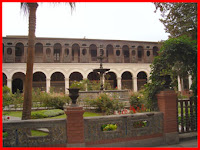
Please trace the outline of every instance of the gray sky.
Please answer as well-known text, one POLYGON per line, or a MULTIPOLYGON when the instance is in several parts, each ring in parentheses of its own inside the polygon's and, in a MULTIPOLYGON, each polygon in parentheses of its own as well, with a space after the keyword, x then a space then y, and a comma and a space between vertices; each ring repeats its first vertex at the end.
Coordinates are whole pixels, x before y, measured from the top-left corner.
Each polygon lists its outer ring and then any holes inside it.
MULTIPOLYGON (((67 5, 59 5, 55 6, 51 4, 47 3, 38 3, 40 4, 37 11, 37 16, 36 37, 47 37, 70 38, 83 38, 85 37, 89 39, 105 39, 122 40, 145 41, 156 41, 167 40, 169 34, 165 33, 163 24, 159 21, 160 15, 159 11, 156 13, 154 13, 155 7, 153 3, 138 3, 134 2, 124 3, 84 3, 76 3, 76 8, 71 15, 71 8, 67 5)), ((20 3, 3 3, 2 25, 3 31, 3 36, 10 35, 28 35, 28 17, 23 15, 23 14, 20 10, 20 3)))

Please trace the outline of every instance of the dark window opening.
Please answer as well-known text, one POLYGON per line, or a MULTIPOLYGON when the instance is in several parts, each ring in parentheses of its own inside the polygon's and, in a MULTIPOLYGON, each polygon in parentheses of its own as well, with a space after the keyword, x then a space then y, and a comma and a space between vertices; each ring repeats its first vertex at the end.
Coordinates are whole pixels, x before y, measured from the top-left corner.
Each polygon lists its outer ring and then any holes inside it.
POLYGON ((147 51, 147 56, 150 56, 150 51, 147 51))
POLYGON ((117 56, 120 56, 120 50, 117 50, 116 53, 117 56))
POLYGON ((7 54, 10 55, 12 54, 12 49, 10 48, 7 49, 7 54))
POLYGON ((86 49, 83 49, 82 52, 83 55, 86 55, 86 49))

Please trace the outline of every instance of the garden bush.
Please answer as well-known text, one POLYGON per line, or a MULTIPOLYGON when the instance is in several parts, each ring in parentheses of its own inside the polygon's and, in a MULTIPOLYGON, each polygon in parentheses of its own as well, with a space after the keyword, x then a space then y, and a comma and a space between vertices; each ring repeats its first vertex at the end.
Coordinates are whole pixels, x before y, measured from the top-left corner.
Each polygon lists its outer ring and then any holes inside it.
POLYGON ((3 107, 7 106, 13 103, 13 96, 10 90, 7 86, 3 86, 3 107))
POLYGON ((95 107, 97 108, 97 112, 105 113, 107 115, 113 114, 116 109, 117 111, 123 109, 124 107, 124 105, 120 102, 118 100, 114 99, 111 97, 110 97, 106 94, 103 93, 98 96, 100 97, 96 97, 98 98, 90 101, 90 106, 95 107))
POLYGON ((69 97, 65 95, 61 96, 62 95, 49 95, 45 98, 47 99, 44 99, 43 104, 45 107, 52 107, 56 109, 62 109, 62 111, 64 106, 67 102, 69 104, 71 99, 69 97))
POLYGON ((133 109, 137 109, 137 107, 141 108, 143 104, 144 106, 146 102, 145 99, 145 98, 142 93, 141 91, 141 93, 137 92, 131 92, 130 95, 129 99, 130 105, 131 106, 135 108, 133 109))
POLYGON ((11 105, 11 104, 14 105, 15 108, 19 107, 18 106, 18 104, 22 105, 23 101, 23 96, 18 89, 17 92, 13 94, 11 92, 10 88, 9 88, 6 86, 4 86, 3 89, 3 107, 11 105))
POLYGON ((35 111, 31 113, 31 119, 35 119, 46 118, 53 117, 61 115, 65 114, 64 113, 64 111, 60 109, 52 109, 54 110, 49 110, 35 111))
MULTIPOLYGON (((32 107, 52 107, 56 109, 63 109, 63 107, 67 102, 68 106, 71 100, 69 97, 69 96, 58 94, 53 93, 49 93, 43 92, 38 88, 39 89, 34 89, 32 92, 32 107)), ((18 89, 16 93, 12 94, 10 89, 6 86, 4 86, 3 89, 3 107, 11 105, 11 104, 14 105, 15 108, 24 106, 23 105, 23 93, 20 93, 20 92, 18 89)))

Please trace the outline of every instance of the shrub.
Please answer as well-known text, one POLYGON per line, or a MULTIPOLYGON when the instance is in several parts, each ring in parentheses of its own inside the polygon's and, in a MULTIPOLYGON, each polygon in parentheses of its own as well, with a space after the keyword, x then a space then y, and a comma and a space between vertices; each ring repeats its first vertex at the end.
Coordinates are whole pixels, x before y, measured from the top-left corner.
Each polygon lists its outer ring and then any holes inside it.
POLYGON ((48 110, 36 111, 31 113, 31 118, 33 119, 46 118, 53 117, 61 115, 65 114, 64 113, 64 111, 60 109, 54 109, 52 110, 48 110))
POLYGON ((11 92, 10 88, 4 85, 3 88, 3 94, 10 94, 11 92))
POLYGON ((22 106, 23 102, 24 97, 23 99, 23 94, 21 93, 19 89, 17 89, 17 92, 13 94, 13 101, 12 105, 13 103, 16 109, 17 108, 19 104, 20 105, 22 106))
POLYGON ((57 95, 58 96, 52 95, 48 95, 43 101, 44 106, 48 107, 52 107, 56 109, 62 109, 63 111, 63 106, 67 103, 69 104, 70 99, 69 97, 64 95, 65 96, 57 95))
POLYGON ((14 100, 13 95, 11 92, 10 88, 9 88, 6 86, 4 86, 3 89, 3 107, 7 106, 13 103, 14 100))
POLYGON ((107 114, 105 115, 113 114, 115 110, 119 110, 123 108, 124 107, 122 103, 121 103, 117 100, 110 97, 106 94, 100 94, 98 98, 97 96, 97 99, 93 100, 90 101, 90 106, 97 107, 97 111, 100 112, 107 114))
POLYGON ((86 90, 86 86, 87 80, 82 80, 80 81, 73 81, 71 85, 70 84, 70 88, 79 88, 81 91, 85 91, 86 90))
POLYGON ((143 103, 144 103, 144 100, 142 94, 138 93, 131 93, 129 98, 130 106, 135 107, 133 108, 137 109, 137 107, 141 108, 143 103))

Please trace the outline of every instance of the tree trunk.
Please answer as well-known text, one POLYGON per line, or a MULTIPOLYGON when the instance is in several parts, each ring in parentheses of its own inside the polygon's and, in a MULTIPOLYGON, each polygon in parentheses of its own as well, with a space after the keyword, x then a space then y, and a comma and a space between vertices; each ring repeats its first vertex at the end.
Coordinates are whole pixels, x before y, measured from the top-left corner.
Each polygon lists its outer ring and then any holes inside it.
POLYGON ((28 50, 26 74, 25 82, 24 95, 23 111, 22 114, 22 120, 26 120, 31 118, 31 114, 32 100, 32 90, 33 72, 34 54, 35 41, 35 37, 36 19, 36 12, 38 4, 36 3, 28 3, 29 13, 29 27, 28 44, 28 50))

